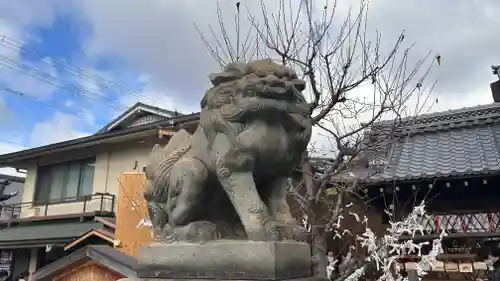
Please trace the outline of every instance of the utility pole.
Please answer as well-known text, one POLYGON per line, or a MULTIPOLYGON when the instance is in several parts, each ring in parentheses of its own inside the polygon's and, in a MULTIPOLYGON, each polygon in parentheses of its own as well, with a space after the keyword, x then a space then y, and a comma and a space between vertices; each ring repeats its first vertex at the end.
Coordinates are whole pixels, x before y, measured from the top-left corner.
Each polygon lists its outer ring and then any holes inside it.
POLYGON ((493 72, 493 74, 497 76, 500 81, 500 65, 492 65, 491 68, 493 72))
POLYGON ((7 186, 11 184, 11 181, 7 179, 2 179, 4 180, 0 180, 0 202, 3 202, 15 196, 20 192, 18 191, 13 192, 6 194, 5 195, 5 190, 7 186))
POLYGON ((494 102, 499 103, 500 103, 500 65, 492 65, 491 67, 493 74, 497 76, 498 78, 498 80, 489 84, 491 89, 492 95, 494 102))

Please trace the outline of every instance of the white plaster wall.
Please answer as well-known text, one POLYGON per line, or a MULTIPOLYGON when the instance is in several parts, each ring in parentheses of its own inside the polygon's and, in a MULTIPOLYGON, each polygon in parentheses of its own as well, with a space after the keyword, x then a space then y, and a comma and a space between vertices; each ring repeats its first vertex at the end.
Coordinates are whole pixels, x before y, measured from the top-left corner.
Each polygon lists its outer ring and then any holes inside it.
MULTIPOLYGON (((96 156, 96 158, 93 187, 93 193, 109 193, 116 196, 121 188, 118 179, 121 173, 128 172, 142 172, 142 168, 147 164, 149 154, 153 146, 153 142, 141 142, 143 143, 122 144, 114 146, 112 148, 93 153, 78 152, 79 157, 83 156, 88 157, 96 156)), ((83 212, 83 202, 78 202, 74 203, 66 203, 52 204, 48 206, 34 206, 28 204, 22 207, 21 218, 36 216, 45 216, 45 210, 47 207, 47 215, 77 214, 83 212)), ((34 200, 37 172, 37 165, 33 164, 28 167, 22 200, 24 202, 31 202, 34 200)), ((96 197, 91 201, 87 203, 86 212, 101 210, 101 199, 96 197)), ((111 210, 111 201, 104 201, 105 210, 111 210)), ((44 158, 43 163, 46 164, 53 161, 44 158)), ((116 199, 115 201, 115 211, 116 209, 116 199)))

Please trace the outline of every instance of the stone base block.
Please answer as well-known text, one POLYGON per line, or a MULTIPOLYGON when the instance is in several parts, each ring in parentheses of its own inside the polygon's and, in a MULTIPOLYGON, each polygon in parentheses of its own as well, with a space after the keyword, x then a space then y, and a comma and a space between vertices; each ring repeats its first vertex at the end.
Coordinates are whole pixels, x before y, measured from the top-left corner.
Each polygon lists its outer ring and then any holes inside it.
POLYGON ((279 280, 305 278, 310 277, 312 264, 310 248, 307 243, 292 241, 270 242, 241 241, 236 240, 221 240, 203 244, 183 243, 166 244, 156 243, 139 248, 138 258, 140 269, 137 275, 144 280, 181 280, 194 279, 199 281, 203 279, 234 280, 279 280))
MULTIPOLYGON (((149 278, 142 278, 138 279, 134 278, 124 278, 116 281, 215 281, 213 280, 222 281, 253 281, 255 280, 241 279, 232 279, 228 280, 224 279, 181 279, 149 278)), ((306 278, 285 279, 281 281, 329 281, 331 280, 325 277, 308 277, 306 278)))

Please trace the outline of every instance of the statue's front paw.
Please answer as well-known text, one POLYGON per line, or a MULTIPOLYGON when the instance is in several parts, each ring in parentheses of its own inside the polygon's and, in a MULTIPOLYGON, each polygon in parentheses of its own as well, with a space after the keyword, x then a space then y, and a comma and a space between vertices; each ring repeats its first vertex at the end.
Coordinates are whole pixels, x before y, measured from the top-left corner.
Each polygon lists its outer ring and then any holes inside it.
POLYGON ((300 225, 296 224, 295 227, 291 228, 291 239, 298 241, 306 241, 308 240, 309 234, 308 230, 304 227, 300 225))
POLYGON ((287 225, 277 221, 269 221, 266 225, 266 230, 268 234, 268 239, 271 241, 280 241, 289 239, 289 229, 290 229, 287 225))
POLYGON ((171 225, 167 224, 160 230, 156 230, 155 228, 155 239, 157 242, 168 243, 172 243, 178 240, 178 237, 173 228, 171 225))
POLYGON ((273 241, 292 240, 297 240, 295 237, 304 236, 300 234, 307 233, 307 230, 301 226, 296 223, 285 223, 278 221, 271 221, 265 226, 269 236, 269 240, 273 241))
POLYGON ((153 239, 158 242, 159 241, 161 241, 163 236, 163 232, 161 228, 157 227, 156 226, 153 230, 153 239))

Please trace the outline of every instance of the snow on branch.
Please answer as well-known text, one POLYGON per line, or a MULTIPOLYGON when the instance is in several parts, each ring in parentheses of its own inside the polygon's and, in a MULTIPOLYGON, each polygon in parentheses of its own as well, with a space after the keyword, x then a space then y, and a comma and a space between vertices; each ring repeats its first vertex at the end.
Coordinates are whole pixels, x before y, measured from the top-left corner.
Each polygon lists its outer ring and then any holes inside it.
MULTIPOLYGON (((430 241, 420 242, 416 242, 412 239, 417 235, 424 235, 424 230, 422 222, 429 218, 425 210, 425 204, 423 203, 413 208, 415 209, 402 221, 390 222, 390 226, 386 230, 386 234, 382 237, 377 238, 373 231, 367 226, 365 232, 355 238, 360 242, 361 247, 366 250, 367 254, 361 264, 342 273, 334 280, 339 281, 356 281, 366 275, 369 268, 374 266, 378 275, 378 281, 401 281, 405 279, 396 268, 396 263, 398 259, 405 255, 417 255, 420 259, 416 268, 419 278, 423 277, 431 270, 438 255, 443 252, 441 242, 446 233, 443 231, 440 236, 432 241, 432 248, 427 254, 422 254, 422 247, 426 245, 430 245, 430 241), (407 236, 411 239, 402 240, 403 236, 407 236)), ((344 260, 344 264, 350 261, 344 260)))

